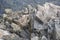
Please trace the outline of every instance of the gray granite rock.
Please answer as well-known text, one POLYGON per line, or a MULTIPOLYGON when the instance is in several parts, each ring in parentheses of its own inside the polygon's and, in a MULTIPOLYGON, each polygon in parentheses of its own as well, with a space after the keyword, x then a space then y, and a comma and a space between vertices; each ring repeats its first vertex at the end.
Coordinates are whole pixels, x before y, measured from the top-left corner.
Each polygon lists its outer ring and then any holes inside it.
POLYGON ((29 4, 27 8, 22 10, 23 11, 14 11, 11 9, 5 9, 5 13, 1 15, 3 16, 1 17, 0 18, 0 39, 3 40, 59 40, 60 38, 60 6, 55 5, 51 3, 46 3, 43 5, 39 5, 38 3, 37 8, 34 8, 34 7, 30 5, 29 4))
POLYGON ((31 40, 38 40, 38 37, 37 36, 33 36, 35 37, 31 38, 31 40))
POLYGON ((44 36, 42 36, 41 40, 46 40, 48 39, 44 36))

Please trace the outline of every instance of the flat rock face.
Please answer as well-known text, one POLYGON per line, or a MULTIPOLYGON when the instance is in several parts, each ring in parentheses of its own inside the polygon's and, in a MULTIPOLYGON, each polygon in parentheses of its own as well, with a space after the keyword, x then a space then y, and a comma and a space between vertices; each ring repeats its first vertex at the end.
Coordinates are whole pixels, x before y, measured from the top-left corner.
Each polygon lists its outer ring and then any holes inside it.
POLYGON ((46 3, 42 5, 37 4, 36 7, 37 8, 35 8, 30 5, 26 6, 28 7, 20 11, 13 11, 13 10, 8 8, 7 10, 6 8, 4 14, 0 15, 0 40, 60 40, 60 6, 55 5, 55 4, 50 3, 46 3))

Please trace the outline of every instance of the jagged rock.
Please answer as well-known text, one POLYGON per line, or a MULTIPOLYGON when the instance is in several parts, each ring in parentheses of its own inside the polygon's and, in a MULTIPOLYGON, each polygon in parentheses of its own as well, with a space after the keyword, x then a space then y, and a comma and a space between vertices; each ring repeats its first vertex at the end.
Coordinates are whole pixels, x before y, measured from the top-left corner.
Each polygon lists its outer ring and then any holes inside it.
POLYGON ((60 39, 60 20, 57 18, 55 21, 55 22, 56 34, 57 39, 60 39))
POLYGON ((0 29, 6 29, 6 25, 5 27, 4 23, 0 23, 0 29))
POLYGON ((52 17, 56 17, 57 15, 56 16, 57 12, 57 7, 54 7, 54 4, 49 3, 45 3, 47 4, 43 4, 45 5, 43 6, 38 5, 38 9, 37 7, 38 10, 36 14, 37 17, 44 22, 48 22, 48 19, 49 21, 52 17))
POLYGON ((39 24, 35 19, 34 24, 34 28, 38 30, 43 30, 44 29, 41 24, 39 24))
POLYGON ((29 25, 28 24, 28 23, 30 20, 29 15, 24 15, 21 17, 22 18, 17 21, 23 26, 29 25))
POLYGON ((5 14, 3 14, 3 18, 7 17, 7 15, 5 14))
POLYGON ((38 37, 37 36, 33 36, 35 37, 31 38, 31 40, 38 40, 38 37))
POLYGON ((35 36, 35 34, 33 33, 31 33, 31 38, 35 36))
POLYGON ((14 11, 11 9, 5 9, 5 12, 0 19, 0 40, 29 40, 31 37, 31 40, 40 40, 38 39, 43 40, 55 40, 55 39, 59 40, 60 38, 60 6, 55 5, 51 3, 46 3, 43 5, 39 5, 38 3, 37 8, 37 9, 33 7, 30 5, 27 6, 29 7, 24 9, 21 11, 14 11), (32 29, 29 28, 31 27, 32 29), (31 21, 33 22, 30 22, 31 21), (31 25, 31 24, 32 24, 33 25, 31 25), (6 32, 6 30, 7 30, 7 31, 6 32), (31 33, 30 34, 30 32, 31 32, 31 33), (55 37, 55 35, 56 35, 56 36, 55 37))
POLYGON ((30 37, 30 32, 28 30, 28 32, 25 30, 24 30, 19 34, 24 38, 29 39, 30 37))
POLYGON ((42 36, 41 40, 46 40, 48 39, 44 36, 42 36))
POLYGON ((11 25, 14 31, 21 31, 21 30, 20 26, 14 23, 11 24, 11 25))
POLYGON ((28 14, 28 8, 23 8, 25 9, 21 11, 25 14, 28 14))
MULTIPOLYGON (((53 39, 55 39, 55 37, 54 36, 56 35, 57 39, 59 39, 59 35, 60 34, 59 31, 56 30, 59 30, 59 23, 60 21, 57 22, 57 24, 55 24, 55 21, 54 21, 55 19, 60 20, 59 15, 60 14, 58 10, 60 9, 60 6, 57 6, 51 3, 46 3, 42 6, 41 5, 37 5, 37 10, 35 14, 36 14, 36 19, 35 20, 36 20, 34 23, 34 27, 35 29, 41 29, 42 30, 42 29, 44 30, 44 29, 48 29, 48 34, 53 37, 53 39), (39 24, 39 25, 36 24, 39 24), (39 25, 41 25, 39 26, 39 25), (56 33, 55 32, 56 31, 56 33), (57 33, 57 35, 56 34, 57 33), (36 21, 37 21, 37 22, 36 21), (37 25, 37 26, 36 26, 37 25), (55 28, 56 28, 56 29, 55 28), (54 33, 53 32, 54 32, 54 33)), ((40 31, 40 32, 43 32, 44 35, 45 31, 40 31)), ((51 38, 50 39, 51 39, 51 38)))
POLYGON ((5 11, 7 14, 12 13, 12 9, 7 9, 9 8, 5 9, 5 11))
POLYGON ((30 5, 28 5, 28 11, 30 15, 34 10, 34 8, 30 5))
POLYGON ((5 40, 22 40, 24 38, 20 38, 18 35, 14 34, 10 34, 12 35, 6 36, 1 37, 5 40))
POLYGON ((26 26, 28 24, 29 20, 30 20, 29 15, 22 15, 22 17, 19 16, 21 15, 17 14, 19 13, 13 12, 10 14, 3 14, 3 16, 6 20, 10 21, 14 21, 19 25, 26 26))
POLYGON ((11 34, 7 31, 0 29, 0 38, 3 38, 1 37, 9 35, 11 34))

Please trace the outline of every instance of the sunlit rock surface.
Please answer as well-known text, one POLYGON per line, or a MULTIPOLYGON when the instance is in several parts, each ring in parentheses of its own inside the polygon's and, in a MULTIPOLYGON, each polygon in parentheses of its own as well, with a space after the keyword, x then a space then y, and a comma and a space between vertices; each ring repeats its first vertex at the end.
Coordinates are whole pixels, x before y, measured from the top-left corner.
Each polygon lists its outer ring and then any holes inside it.
POLYGON ((3 14, 1 15, 0 16, 0 40, 60 40, 60 6, 56 5, 52 3, 46 3, 42 5, 38 4, 37 3, 36 7, 30 6, 32 5, 27 5, 26 9, 24 6, 25 9, 23 9, 20 11, 13 11, 13 10, 9 8, 5 9, 3 14))
POLYGON ((60 21, 58 20, 60 20, 60 16, 57 16, 60 14, 59 9, 60 11, 60 6, 55 5, 51 3, 45 3, 43 6, 39 5, 37 5, 37 10, 35 14, 35 16, 34 27, 37 33, 40 33, 37 35, 41 35, 38 37, 40 37, 43 38, 39 40, 44 40, 44 39, 43 35, 47 38, 45 40, 59 40, 60 39, 59 36, 60 32, 59 34, 59 25, 60 21), (37 32, 37 30, 38 30, 38 31, 37 32), (41 37, 41 36, 42 36, 43 37, 41 37))

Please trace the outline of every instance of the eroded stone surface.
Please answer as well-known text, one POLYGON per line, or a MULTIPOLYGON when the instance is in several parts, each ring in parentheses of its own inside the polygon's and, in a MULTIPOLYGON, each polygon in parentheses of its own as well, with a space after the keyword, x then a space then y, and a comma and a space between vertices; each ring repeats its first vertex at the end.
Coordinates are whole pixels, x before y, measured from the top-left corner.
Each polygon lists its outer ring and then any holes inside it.
POLYGON ((30 40, 28 39, 33 40, 60 40, 60 6, 55 5, 51 3, 46 3, 43 5, 39 5, 38 3, 37 8, 35 8, 30 5, 28 5, 28 7, 21 11, 14 11, 11 9, 5 9, 5 13, 0 16, 0 40, 30 40))

